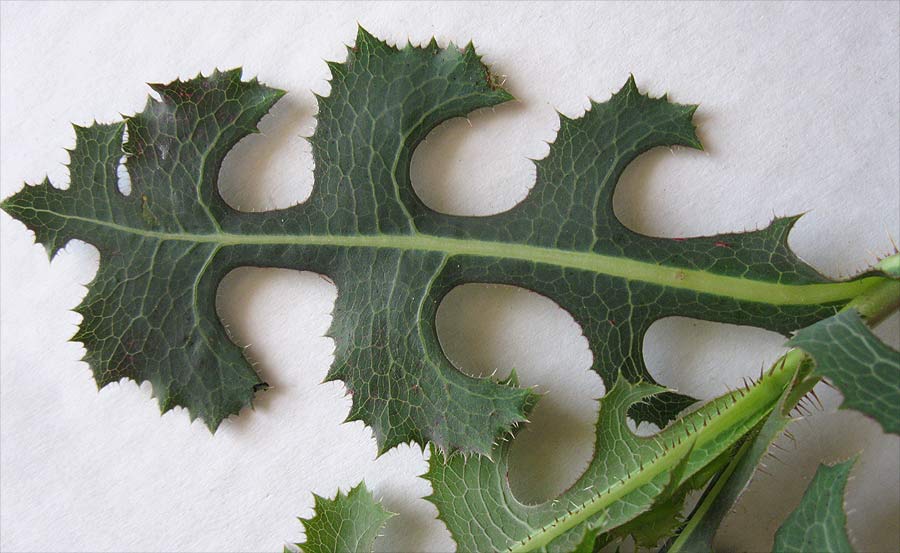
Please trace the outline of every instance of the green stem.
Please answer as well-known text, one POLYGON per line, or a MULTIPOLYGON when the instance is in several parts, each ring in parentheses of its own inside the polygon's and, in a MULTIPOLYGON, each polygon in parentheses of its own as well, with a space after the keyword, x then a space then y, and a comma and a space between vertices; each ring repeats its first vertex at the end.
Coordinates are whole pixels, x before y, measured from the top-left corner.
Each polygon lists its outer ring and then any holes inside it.
MULTIPOLYGON (((865 291, 850 301, 843 309, 856 309, 871 328, 875 326, 900 308, 900 280, 886 280, 865 291)), ((732 474, 740 464, 750 445, 749 439, 741 447, 727 467, 724 468, 700 504, 696 506, 689 519, 676 539, 667 550, 671 553, 681 550, 694 530, 714 503, 732 474)), ((785 400, 785 409, 790 409, 822 379, 818 375, 798 381, 785 400)), ((789 372, 798 371, 809 358, 808 354, 798 349, 793 349, 776 361, 775 366, 784 366, 789 372)), ((877 267, 889 275, 900 274, 900 254, 895 254, 882 261, 877 267)))
POLYGON ((674 486, 678 487, 706 464, 691 464, 690 455, 701 455, 710 462, 727 451, 735 443, 729 439, 722 441, 728 435, 742 436, 758 425, 772 410, 788 385, 793 381, 794 373, 790 367, 778 365, 767 373, 755 386, 721 396, 679 419, 657 435, 656 446, 660 451, 656 458, 643 464, 640 470, 602 491, 586 502, 573 508, 549 524, 535 531, 506 549, 505 553, 524 553, 534 551, 548 545, 555 539, 607 509, 616 502, 648 484, 661 475, 672 471, 683 460, 687 463, 685 472, 674 486), (661 446, 670 440, 673 444, 665 448, 661 446), (687 432, 693 427, 694 434, 687 432))
MULTIPOLYGON (((856 309, 869 326, 874 327, 897 310, 900 306, 900 280, 885 280, 875 285, 863 292, 847 304, 844 309, 856 309)), ((896 255, 888 259, 898 258, 900 256, 896 255)))

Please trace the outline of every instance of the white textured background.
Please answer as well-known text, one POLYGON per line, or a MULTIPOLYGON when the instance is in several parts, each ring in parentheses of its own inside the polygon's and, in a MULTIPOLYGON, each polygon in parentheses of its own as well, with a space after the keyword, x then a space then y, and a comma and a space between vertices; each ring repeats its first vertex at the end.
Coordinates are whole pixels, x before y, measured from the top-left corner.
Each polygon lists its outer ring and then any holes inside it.
MULTIPOLYGON (((3 3, 2 12, 0 195, 4 197, 48 174, 57 186, 67 183, 65 148, 75 144, 70 122, 110 121, 143 107, 146 85, 242 64, 247 75, 290 92, 262 122, 263 135, 247 138, 228 156, 221 173, 222 192, 233 206, 257 211, 302 201, 311 188, 311 153, 301 138, 315 126, 313 92, 328 93, 326 59, 342 60, 359 23, 389 41, 474 42, 520 101, 440 126, 416 154, 413 169, 417 190, 430 206, 453 213, 487 214, 507 209, 525 196, 535 176, 529 159, 544 156, 558 126, 555 110, 578 117, 592 98, 603 101, 633 72, 640 87, 656 95, 668 91, 674 101, 701 104, 697 119, 707 152, 657 150, 645 155, 627 169, 616 198, 618 216, 637 231, 664 236, 705 234, 764 226, 773 215, 810 211, 797 226, 791 242, 800 255, 830 276, 849 275, 888 251, 900 232, 900 145, 898 139, 900 16, 897 3, 839 4, 438 4, 65 4, 3 3)), ((79 345, 67 342, 80 318, 72 313, 98 265, 96 249, 74 242, 51 263, 23 225, 2 214, 2 253, 0 545, 3 550, 272 551, 303 536, 296 515, 310 515, 311 492, 329 496, 364 479, 396 516, 377 548, 386 551, 449 551, 454 544, 425 496, 424 457, 416 448, 400 447, 377 460, 370 432, 360 423, 341 425, 350 404, 339 383, 319 385, 331 361, 333 343, 323 337, 337 290, 315 275, 284 270, 243 269, 228 276, 220 289, 219 312, 274 389, 259 397, 256 409, 224 423, 215 437, 179 409, 161 417, 148 387, 125 382, 97 392, 79 345)), ((589 369, 591 354, 574 320, 548 299, 518 289, 469 285, 450 294, 439 315, 440 336, 450 357, 466 372, 480 374, 517 368, 526 383, 549 392, 514 448, 513 487, 527 501, 551 496, 573 482, 591 454, 591 427, 603 385, 589 369)), ((826 410, 795 426, 796 444, 755 481, 718 538, 720 551, 768 551, 774 529, 798 501, 817 464, 864 451, 848 490, 852 536, 859 551, 897 551, 900 546, 900 444, 860 415, 834 411, 840 397, 825 389, 826 410)), ((778 357, 783 338, 764 331, 671 318, 655 324, 644 347, 651 370, 662 382, 703 399, 711 397, 778 357)), ((895 316, 880 333, 896 345, 900 330, 895 316)))

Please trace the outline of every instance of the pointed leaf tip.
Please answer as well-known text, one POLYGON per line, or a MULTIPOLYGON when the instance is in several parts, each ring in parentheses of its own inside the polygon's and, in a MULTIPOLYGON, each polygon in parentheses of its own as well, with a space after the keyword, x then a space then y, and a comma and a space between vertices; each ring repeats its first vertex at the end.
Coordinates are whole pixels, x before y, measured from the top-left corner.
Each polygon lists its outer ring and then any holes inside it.
POLYGON ((357 34, 355 41, 355 47, 361 50, 380 44, 386 44, 365 29, 362 25, 358 25, 357 34))

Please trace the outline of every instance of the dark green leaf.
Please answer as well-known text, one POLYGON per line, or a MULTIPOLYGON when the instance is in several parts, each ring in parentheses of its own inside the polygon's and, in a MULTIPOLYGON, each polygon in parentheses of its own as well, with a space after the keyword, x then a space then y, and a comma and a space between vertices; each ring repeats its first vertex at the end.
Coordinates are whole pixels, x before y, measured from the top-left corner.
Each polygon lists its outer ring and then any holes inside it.
MULTIPOLYGON (((49 183, 27 188, 3 202, 3 209, 26 224, 52 255, 71 238, 86 240, 100 250, 101 267, 79 311, 85 317, 74 339, 82 342, 99 386, 124 378, 151 382, 164 411, 180 404, 215 429, 223 419, 249 404, 254 393, 266 386, 227 337, 214 308, 216 288, 224 274, 239 266, 285 267, 327 273, 339 288, 330 335, 336 342, 335 361, 328 378, 343 381, 354 398, 349 420, 361 420, 373 428, 381 452, 404 441, 433 442, 444 449, 488 453, 495 439, 521 421, 534 393, 461 374, 446 358, 437 340, 434 319, 440 299, 455 286, 471 282, 513 284, 544 294, 569 311, 581 326, 594 354, 593 367, 610 387, 620 371, 632 382, 652 381, 641 355, 644 335, 654 321, 674 315, 756 326, 785 333, 828 316, 882 278, 874 276, 846 283, 830 283, 792 253, 786 239, 797 217, 779 218, 762 230, 689 239, 658 239, 629 231, 614 215, 611 202, 619 176, 638 155, 657 146, 701 147, 691 122, 695 108, 640 94, 632 78, 606 103, 593 103, 582 119, 561 118, 558 137, 546 158, 536 163, 536 186, 523 202, 504 213, 486 217, 460 217, 433 212, 415 194, 408 174, 413 151, 430 130, 443 121, 511 99, 471 48, 391 47, 361 30, 345 63, 330 63, 332 94, 319 100, 318 126, 311 141, 316 181, 310 199, 301 205, 264 213, 240 213, 227 206, 217 191, 218 170, 227 151, 256 124, 282 93, 253 81, 241 82, 239 70, 154 87, 162 97, 125 122, 77 129, 68 190, 53 188, 49 183), (124 149, 133 189, 128 197, 117 191, 116 168, 124 149)), ((633 416, 662 426, 693 400, 665 391, 632 406, 633 416)))

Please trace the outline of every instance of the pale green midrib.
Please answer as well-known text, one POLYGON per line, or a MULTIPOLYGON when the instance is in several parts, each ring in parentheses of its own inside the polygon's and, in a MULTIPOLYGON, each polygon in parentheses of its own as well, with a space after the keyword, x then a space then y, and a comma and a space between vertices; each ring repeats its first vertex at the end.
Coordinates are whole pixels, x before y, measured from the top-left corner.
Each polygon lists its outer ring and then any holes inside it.
POLYGON ((49 213, 57 217, 85 222, 122 232, 160 240, 215 244, 223 247, 244 245, 271 246, 322 246, 378 248, 435 252, 451 256, 463 255, 518 260, 584 270, 615 277, 747 301, 779 305, 811 305, 835 303, 852 299, 882 281, 883 277, 869 277, 853 281, 797 285, 776 283, 716 274, 704 271, 661 265, 622 257, 557 249, 513 243, 451 238, 425 234, 399 235, 298 235, 276 234, 237 234, 225 232, 199 233, 176 233, 152 231, 84 217, 43 210, 28 206, 14 206, 37 212, 49 213))

